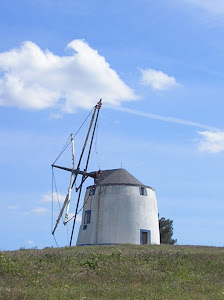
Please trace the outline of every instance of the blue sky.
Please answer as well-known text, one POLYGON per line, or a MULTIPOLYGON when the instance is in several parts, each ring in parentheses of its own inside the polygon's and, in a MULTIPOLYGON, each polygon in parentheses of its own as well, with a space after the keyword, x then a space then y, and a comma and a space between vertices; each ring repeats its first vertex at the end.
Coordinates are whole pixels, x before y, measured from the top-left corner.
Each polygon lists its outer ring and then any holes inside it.
MULTIPOLYGON (((174 223, 174 236, 180 244, 223 246, 224 210, 223 164, 224 160, 223 82, 224 58, 224 3, 220 0, 172 0, 168 2, 144 0, 118 1, 63 1, 59 0, 9 1, 1 0, 0 7, 0 166, 1 171, 0 192, 0 249, 4 250, 35 247, 56 246, 51 234, 51 166, 70 134, 75 132, 98 100, 103 97, 103 106, 100 115, 97 137, 91 159, 90 170, 117 168, 121 165, 142 182, 155 188, 160 216, 172 219, 174 223)), ((60 196, 66 195, 69 178, 59 171, 56 175, 60 196)), ((56 237, 60 246, 68 245, 68 230, 60 225, 56 237)), ((85 133, 86 125, 76 138, 75 146, 78 157, 85 133)), ((67 149, 61 162, 71 167, 71 150, 67 149)), ((70 207, 74 212, 74 202, 70 207)))

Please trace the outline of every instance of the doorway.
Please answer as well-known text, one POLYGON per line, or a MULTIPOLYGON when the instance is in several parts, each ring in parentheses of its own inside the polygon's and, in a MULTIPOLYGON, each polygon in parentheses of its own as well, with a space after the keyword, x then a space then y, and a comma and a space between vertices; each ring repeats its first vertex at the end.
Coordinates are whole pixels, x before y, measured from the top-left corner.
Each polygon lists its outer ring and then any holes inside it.
POLYGON ((143 244, 148 244, 148 233, 143 231, 142 234, 142 244, 145 245, 143 244))
POLYGON ((148 230, 140 229, 140 244, 143 245, 151 244, 151 237, 150 230, 148 230))

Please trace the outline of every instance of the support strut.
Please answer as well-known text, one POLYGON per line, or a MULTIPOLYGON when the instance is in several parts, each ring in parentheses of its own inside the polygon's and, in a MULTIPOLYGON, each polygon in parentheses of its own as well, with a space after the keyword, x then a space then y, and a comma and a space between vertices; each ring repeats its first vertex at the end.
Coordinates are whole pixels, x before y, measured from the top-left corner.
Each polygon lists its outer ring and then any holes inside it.
MULTIPOLYGON (((100 100, 96 106, 95 109, 98 109, 96 118, 93 131, 92 134, 91 140, 89 148, 88 155, 85 168, 84 171, 86 172, 88 167, 91 151, 94 137, 97 123, 98 121, 99 111, 102 105, 102 101, 100 100)), ((83 174, 82 179, 80 186, 78 198, 76 208, 76 210, 73 223, 72 232, 71 231, 70 245, 71 247, 73 236, 76 220, 77 213, 82 190, 82 186, 84 181, 84 176, 83 174)))
POLYGON ((52 164, 52 167, 58 168, 67 171, 71 172, 70 185, 69 183, 68 193, 66 197, 59 215, 52 233, 54 235, 56 229, 59 223, 65 209, 66 208, 65 218, 63 223, 66 225, 68 221, 69 208, 70 206, 71 192, 76 182, 76 180, 79 174, 83 176, 82 177, 80 185, 76 188, 76 192, 79 192, 77 202, 75 214, 72 229, 70 240, 70 247, 72 242, 75 225, 76 221, 76 217, 78 213, 78 209, 82 191, 82 187, 85 180, 89 177, 96 179, 98 175, 98 172, 87 172, 89 162, 92 148, 93 141, 95 133, 99 115, 99 111, 102 105, 102 99, 95 105, 94 109, 89 126, 81 154, 78 161, 77 167, 75 169, 75 160, 74 141, 74 137, 75 136, 71 135, 72 155, 73 164, 72 168, 69 168, 52 164), (90 143, 86 162, 85 169, 82 171, 80 167, 82 160, 87 144, 91 131, 93 125, 93 129, 90 143))

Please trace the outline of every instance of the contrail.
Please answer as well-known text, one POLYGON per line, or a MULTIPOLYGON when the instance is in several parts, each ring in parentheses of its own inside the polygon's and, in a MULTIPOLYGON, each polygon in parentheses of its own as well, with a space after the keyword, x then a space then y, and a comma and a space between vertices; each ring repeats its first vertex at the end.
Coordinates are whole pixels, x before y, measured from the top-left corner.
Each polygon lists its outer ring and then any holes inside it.
POLYGON ((179 124, 188 126, 200 128, 205 130, 214 131, 223 131, 223 130, 218 128, 203 124, 191 121, 173 117, 168 117, 160 115, 136 110, 128 108, 122 107, 111 106, 107 106, 108 108, 119 111, 126 112, 131 114, 148 118, 162 121, 166 122, 179 124))

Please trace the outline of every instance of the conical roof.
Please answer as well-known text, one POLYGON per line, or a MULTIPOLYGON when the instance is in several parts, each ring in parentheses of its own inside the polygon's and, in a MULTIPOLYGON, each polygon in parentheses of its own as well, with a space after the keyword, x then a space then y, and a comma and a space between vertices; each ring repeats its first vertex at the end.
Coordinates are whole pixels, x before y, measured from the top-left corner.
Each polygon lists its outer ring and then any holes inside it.
POLYGON ((138 186, 147 187, 142 183, 126 170, 121 168, 122 169, 103 170, 101 175, 99 176, 97 181, 95 181, 95 184, 98 185, 127 185, 138 186))

